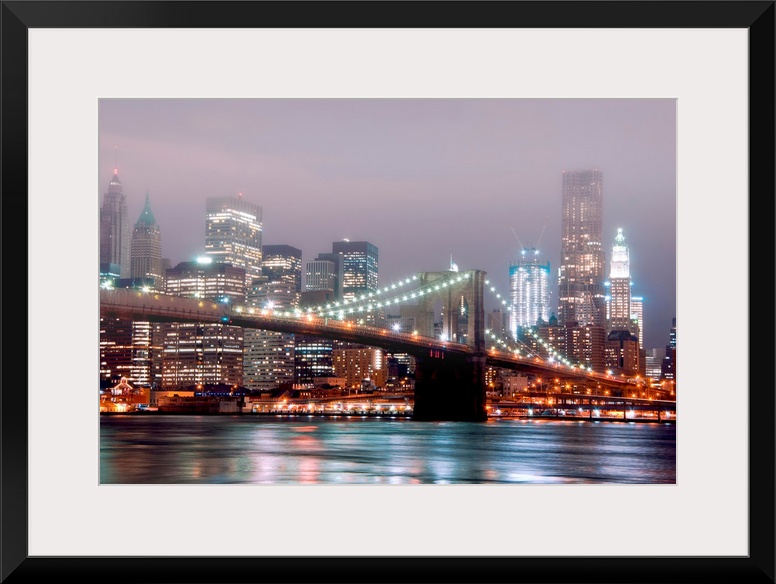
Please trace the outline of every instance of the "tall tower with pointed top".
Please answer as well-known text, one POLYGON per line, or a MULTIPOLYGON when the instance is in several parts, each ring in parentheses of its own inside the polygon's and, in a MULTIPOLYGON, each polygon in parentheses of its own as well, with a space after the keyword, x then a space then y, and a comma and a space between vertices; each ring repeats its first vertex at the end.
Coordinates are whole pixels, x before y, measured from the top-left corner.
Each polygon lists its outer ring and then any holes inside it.
POLYGON ((121 278, 129 278, 131 269, 130 260, 130 233, 126 198, 123 192, 123 188, 118 176, 118 171, 114 167, 114 173, 109 185, 108 192, 104 194, 102 206, 100 212, 100 248, 99 261, 101 267, 117 266, 121 278))
POLYGON ((631 284, 629 250, 626 244, 622 228, 618 229, 612 249, 611 264, 609 277, 610 283, 610 319, 609 326, 610 330, 631 330, 632 326, 631 293, 631 284))
POLYGON ((150 204, 150 195, 147 191, 143 210, 135 224, 132 236, 131 251, 131 279, 154 279, 153 287, 158 290, 164 290, 162 264, 162 245, 160 228, 153 214, 150 204))
POLYGON ((124 194, 124 189, 120 182, 118 169, 113 168, 113 176, 108 187, 108 191, 103 197, 100 212, 100 266, 118 266, 118 271, 122 278, 129 278, 130 270, 130 243, 129 218, 127 214, 127 200, 124 194))

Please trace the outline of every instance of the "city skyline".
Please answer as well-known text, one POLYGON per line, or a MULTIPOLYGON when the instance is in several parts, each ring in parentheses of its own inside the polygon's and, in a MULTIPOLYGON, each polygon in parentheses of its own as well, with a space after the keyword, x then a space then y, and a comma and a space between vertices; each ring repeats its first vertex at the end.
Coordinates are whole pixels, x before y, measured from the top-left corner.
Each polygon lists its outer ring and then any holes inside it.
POLYGON ((379 284, 388 284, 415 271, 448 269, 451 256, 461 269, 483 269, 502 294, 508 292, 509 268, 524 246, 536 246, 551 268, 551 311, 557 313, 557 272, 560 265, 562 171, 597 168, 603 175, 603 249, 609 250, 619 227, 623 229, 630 246, 634 294, 644 298, 645 347, 665 347, 675 309, 675 104, 673 100, 312 100, 100 100, 100 196, 105 192, 116 167, 122 183, 131 221, 140 214, 147 191, 163 236, 163 255, 174 265, 204 254, 206 198, 243 194, 245 199, 263 209, 263 243, 291 245, 301 250, 305 264, 343 238, 374 243, 380 250, 379 284))

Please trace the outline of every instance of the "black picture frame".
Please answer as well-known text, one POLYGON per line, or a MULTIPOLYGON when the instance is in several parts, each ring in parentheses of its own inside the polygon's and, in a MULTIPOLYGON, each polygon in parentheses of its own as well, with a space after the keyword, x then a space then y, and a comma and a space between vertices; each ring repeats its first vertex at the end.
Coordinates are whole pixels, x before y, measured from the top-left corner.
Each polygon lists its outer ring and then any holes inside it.
MULTIPOLYGON (((275 28, 366 27, 499 28, 743 28, 749 31, 749 200, 750 266, 760 266, 749 273, 749 345, 768 360, 773 356, 774 212, 774 1, 684 1, 398 2, 66 1, 30 1, 2 1, 2 273, 6 274, 2 327, 3 364, 0 397, 1 417, 2 508, 0 576, 3 582, 54 582, 74 579, 79 582, 382 582, 668 582, 741 583, 774 582, 774 393, 771 373, 763 371, 763 382, 750 387, 749 414, 749 554, 745 557, 297 557, 29 557, 27 547, 27 458, 28 404, 26 367, 14 366, 27 360, 28 329, 22 315, 30 309, 26 296, 27 253, 20 253, 26 241, 28 176, 27 91, 27 30, 38 27, 76 28, 237 27, 275 28)), ((753 352, 749 356, 750 371, 755 367, 753 352)))

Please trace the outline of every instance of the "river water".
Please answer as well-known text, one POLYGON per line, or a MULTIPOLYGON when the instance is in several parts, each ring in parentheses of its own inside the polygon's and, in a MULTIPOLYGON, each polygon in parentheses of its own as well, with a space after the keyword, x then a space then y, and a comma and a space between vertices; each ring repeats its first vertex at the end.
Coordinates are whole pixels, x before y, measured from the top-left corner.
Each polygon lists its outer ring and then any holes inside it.
POLYGON ((674 423, 646 423, 497 419, 482 423, 452 422, 417 422, 405 419, 290 417, 254 415, 216 416, 150 415, 100 416, 100 482, 104 484, 364 484, 502 484, 607 483, 670 484, 676 481, 676 428, 674 423))

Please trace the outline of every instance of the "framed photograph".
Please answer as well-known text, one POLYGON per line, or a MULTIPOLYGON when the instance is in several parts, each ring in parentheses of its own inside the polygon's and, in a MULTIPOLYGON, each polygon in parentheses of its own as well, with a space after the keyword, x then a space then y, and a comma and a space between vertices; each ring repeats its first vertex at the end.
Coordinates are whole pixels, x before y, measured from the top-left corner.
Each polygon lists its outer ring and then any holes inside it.
MULTIPOLYGON (((2 416, 2 582, 39 582, 70 577, 87 582, 278 582, 774 582, 774 401, 771 379, 756 368, 772 354, 773 306, 758 297, 774 287, 774 2, 512 2, 508 3, 74 2, 2 1, 2 156, 5 298, 2 416), (123 362, 106 348, 121 345, 125 330, 103 323, 135 314, 170 323, 169 311, 185 309, 213 322, 190 333, 218 347, 215 366, 229 372, 230 331, 264 324, 276 343, 285 333, 321 338, 336 329, 344 345, 327 349, 344 362, 321 377, 293 362, 293 385, 240 363, 240 378, 208 377, 207 349, 188 366, 185 324, 151 331, 147 361, 123 362), (522 305, 520 268, 535 269, 529 287, 546 276, 553 314, 514 315, 522 305), (382 310, 415 273, 418 295, 448 286, 457 295, 416 310, 382 310), (553 345, 556 308, 566 334, 603 339, 572 362, 553 345), (197 406, 247 416, 166 418, 213 422, 160 426, 158 410, 179 413, 197 406), (183 288, 223 261, 212 282, 238 281, 241 293, 183 288), (259 230, 257 263, 249 245, 227 262, 249 214, 259 230), (305 289, 279 273, 267 258, 293 251, 305 289), (608 279, 585 289, 573 287, 588 260, 608 279), (516 258, 547 237, 547 264, 516 258), (572 258, 574 237, 587 238, 585 254, 572 258), (116 242, 130 238, 125 225, 134 225, 132 255, 116 242), (431 430, 407 436, 412 416, 431 430), (649 367, 661 369, 663 384, 646 382, 649 367), (390 350, 362 357, 369 340, 390 350), (269 426, 270 415, 305 417, 269 426), (121 208, 124 184, 132 196, 129 213, 121 208), (607 212, 595 214, 602 185, 607 212), (281 307, 281 288, 297 299, 281 307), (572 371, 554 380, 545 370, 572 371), (346 414, 364 421, 337 425, 346 414)), ((240 335, 240 354, 257 357, 266 337, 240 335)))

